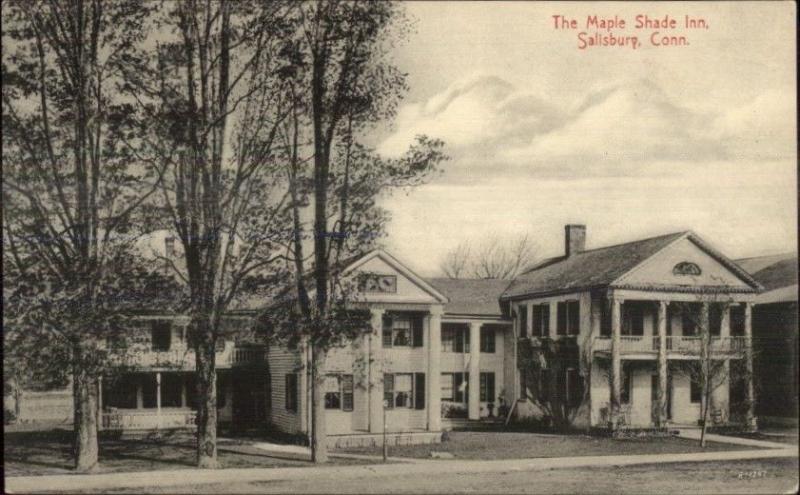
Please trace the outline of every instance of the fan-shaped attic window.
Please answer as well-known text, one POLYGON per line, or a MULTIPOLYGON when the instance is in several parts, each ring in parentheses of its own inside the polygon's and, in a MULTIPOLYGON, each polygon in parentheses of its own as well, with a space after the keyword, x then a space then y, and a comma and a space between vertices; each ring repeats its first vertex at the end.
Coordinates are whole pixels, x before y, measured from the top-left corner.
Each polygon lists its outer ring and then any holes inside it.
POLYGON ((690 262, 684 261, 676 264, 673 269, 673 274, 676 275, 699 276, 702 272, 700 268, 697 264, 690 262))

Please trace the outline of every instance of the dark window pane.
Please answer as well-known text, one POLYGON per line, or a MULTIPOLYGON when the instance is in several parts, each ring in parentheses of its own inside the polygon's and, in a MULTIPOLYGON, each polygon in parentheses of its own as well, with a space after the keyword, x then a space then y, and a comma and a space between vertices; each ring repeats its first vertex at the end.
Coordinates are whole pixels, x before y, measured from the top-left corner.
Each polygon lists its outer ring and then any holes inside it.
POLYGON ((580 328, 580 307, 578 301, 572 301, 568 303, 568 335, 578 335, 580 328))
POLYGON ((697 403, 701 402, 702 388, 699 380, 691 379, 690 382, 690 401, 693 403, 697 403))
POLYGON ((161 321, 155 321, 151 323, 151 335, 152 351, 167 351, 170 349, 171 339, 171 325, 169 322, 161 321))
POLYGON ((412 332, 412 347, 423 347, 423 317, 420 315, 416 315, 411 318, 412 332))
POLYGON ((155 374, 148 374, 146 375, 141 375, 142 390, 143 396, 143 408, 157 408, 157 386, 155 374))
POLYGON ((162 402, 162 407, 181 407, 182 386, 183 382, 182 377, 175 373, 162 373, 161 380, 162 402))
POLYGON ((481 344, 480 351, 486 353, 495 353, 495 332, 493 328, 481 328, 481 344))
POLYGON ((519 334, 522 338, 527 336, 527 306, 518 306, 519 320, 519 334))

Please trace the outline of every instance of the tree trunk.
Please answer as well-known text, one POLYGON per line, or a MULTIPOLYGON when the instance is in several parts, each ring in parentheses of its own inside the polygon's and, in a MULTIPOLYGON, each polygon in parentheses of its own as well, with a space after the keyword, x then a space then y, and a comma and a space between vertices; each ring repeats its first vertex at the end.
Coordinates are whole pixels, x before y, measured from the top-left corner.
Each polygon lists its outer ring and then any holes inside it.
POLYGON ((197 329, 196 366, 198 407, 197 416, 197 464, 198 468, 214 469, 219 467, 216 445, 217 426, 216 386, 215 356, 216 352, 214 340, 211 335, 206 318, 197 323, 197 329))
POLYGON ((312 351, 312 432, 311 446, 312 462, 317 463, 326 463, 328 459, 326 439, 325 416, 324 389, 326 352, 318 346, 313 346, 312 351))
POLYGON ((97 397, 98 389, 98 383, 96 378, 89 376, 82 370, 76 370, 73 375, 74 438, 75 470, 82 473, 88 473, 96 471, 98 467, 98 431, 97 427, 98 407, 97 397))

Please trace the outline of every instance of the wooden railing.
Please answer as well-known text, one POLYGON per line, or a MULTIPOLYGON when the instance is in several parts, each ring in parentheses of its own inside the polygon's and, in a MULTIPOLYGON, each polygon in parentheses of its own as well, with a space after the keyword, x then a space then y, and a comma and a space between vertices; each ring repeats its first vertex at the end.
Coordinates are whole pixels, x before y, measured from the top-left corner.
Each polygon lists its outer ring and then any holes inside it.
MULTIPOLYGON (((658 353, 660 341, 658 336, 620 336, 620 350, 621 354, 644 353, 658 353)), ((702 347, 701 336, 666 336, 666 348, 669 353, 699 355, 702 347)), ((720 353, 735 353, 744 352, 746 345, 746 337, 736 336, 734 337, 712 337, 710 346, 711 352, 720 353)), ((593 346, 594 351, 610 352, 612 347, 612 339, 608 337, 598 337, 594 339, 593 346)))
MULTIPOLYGON (((141 368, 156 368, 193 369, 195 365, 195 353, 193 349, 182 346, 166 351, 148 351, 135 354, 124 360, 124 364, 141 368)), ((266 355, 265 348, 261 346, 238 347, 232 342, 225 342, 224 348, 216 352, 216 366, 221 368, 232 366, 264 362, 266 355)))
POLYGON ((101 430, 150 430, 194 427, 196 423, 196 411, 185 409, 162 409, 132 410, 128 409, 103 412, 101 419, 101 430))

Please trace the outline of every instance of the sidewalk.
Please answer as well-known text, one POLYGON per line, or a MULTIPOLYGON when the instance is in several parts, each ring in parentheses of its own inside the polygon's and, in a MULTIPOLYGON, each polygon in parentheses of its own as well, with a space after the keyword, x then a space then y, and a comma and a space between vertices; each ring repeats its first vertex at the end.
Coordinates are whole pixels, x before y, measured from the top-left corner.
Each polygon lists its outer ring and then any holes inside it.
MULTIPOLYGON (((706 433, 706 439, 713 442, 734 444, 751 447, 774 449, 785 449, 790 446, 788 444, 761 440, 750 439, 731 436, 706 433)), ((699 441, 701 436, 701 431, 697 429, 681 429, 678 436, 685 438, 699 441)))
POLYGON ((398 475, 409 476, 463 473, 480 473, 522 471, 535 471, 570 468, 648 464, 758 459, 785 457, 797 457, 797 447, 782 445, 780 449, 674 454, 628 455, 571 457, 504 460, 429 460, 415 463, 309 467, 207 470, 191 469, 168 471, 100 474, 96 475, 66 475, 19 477, 9 477, 5 479, 7 493, 43 492, 49 490, 61 493, 83 490, 105 490, 119 488, 136 488, 216 484, 239 482, 285 481, 322 478, 333 483, 338 480, 398 475))

